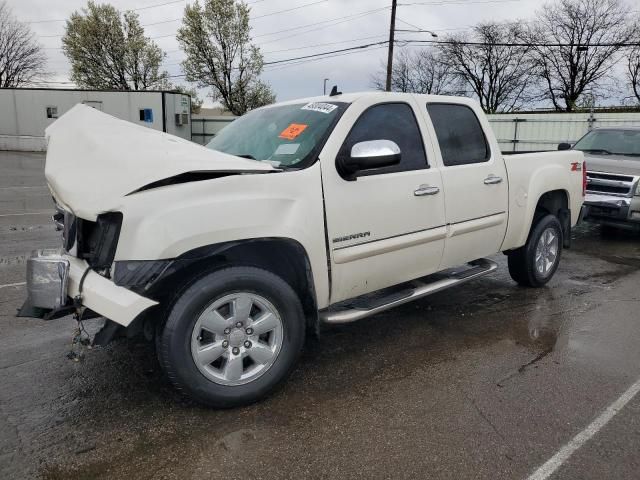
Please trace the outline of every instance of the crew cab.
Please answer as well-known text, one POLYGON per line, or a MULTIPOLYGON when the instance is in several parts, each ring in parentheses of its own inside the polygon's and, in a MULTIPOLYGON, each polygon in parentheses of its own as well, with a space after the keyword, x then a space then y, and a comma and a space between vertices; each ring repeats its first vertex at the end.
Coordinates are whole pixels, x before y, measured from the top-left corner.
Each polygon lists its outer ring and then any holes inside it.
POLYGON ((498 266, 487 257, 504 251, 512 278, 521 285, 540 288, 552 278, 579 216, 584 194, 583 154, 579 150, 503 156, 481 108, 468 98, 390 93, 336 94, 280 103, 254 110, 226 126, 206 147, 126 122, 79 104, 47 128, 48 146, 45 174, 58 211, 55 218, 64 235, 62 250, 37 252, 27 263, 28 296, 21 315, 52 318, 73 312, 81 319, 93 313, 108 319, 98 336, 101 342, 115 330, 142 331, 155 340, 160 364, 175 387, 202 403, 216 407, 229 407, 257 401, 282 384, 296 363, 307 334, 322 325, 350 322, 489 274, 498 266))
MULTIPOLYGON (((588 169, 587 176, 587 194, 585 198, 584 220, 599 223, 605 226, 640 231, 640 127, 609 127, 594 129, 587 133, 572 148, 584 153, 588 169)), ((561 144, 559 148, 568 149, 571 145, 561 144)))

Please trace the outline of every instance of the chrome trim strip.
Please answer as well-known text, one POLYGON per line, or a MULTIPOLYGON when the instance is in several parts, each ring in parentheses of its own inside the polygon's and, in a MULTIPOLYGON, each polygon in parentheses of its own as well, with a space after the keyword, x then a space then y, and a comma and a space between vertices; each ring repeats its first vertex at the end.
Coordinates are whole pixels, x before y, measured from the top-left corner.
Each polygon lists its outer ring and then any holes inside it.
POLYGON ((450 225, 449 233, 448 237, 452 237, 485 229, 491 227, 503 224, 506 220, 506 211, 498 213, 456 223, 450 225))
POLYGON ((447 234, 447 229, 445 225, 435 228, 374 241, 354 245, 346 247, 342 247, 333 251, 333 259, 336 264, 341 264, 381 254, 390 252, 433 241, 444 239, 447 234))
POLYGON ((445 224, 438 226, 420 230, 394 235, 387 237, 382 237, 384 238, 370 240, 363 242, 350 245, 342 246, 332 249, 335 251, 345 249, 377 242, 396 238, 404 236, 412 235, 418 233, 426 232, 432 230, 444 227, 447 225, 445 224))

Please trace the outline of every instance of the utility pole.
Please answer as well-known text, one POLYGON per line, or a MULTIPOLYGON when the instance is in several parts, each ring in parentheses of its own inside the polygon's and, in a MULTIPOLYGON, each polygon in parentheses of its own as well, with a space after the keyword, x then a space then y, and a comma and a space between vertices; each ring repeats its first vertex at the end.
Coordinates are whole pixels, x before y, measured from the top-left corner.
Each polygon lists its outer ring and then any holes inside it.
POLYGON ((391 91, 393 60, 394 37, 395 31, 395 22, 396 14, 397 0, 392 0, 391 18, 390 27, 389 37, 388 52, 388 57, 386 79, 386 91, 391 91))
POLYGON ((326 87, 327 81, 330 79, 328 78, 324 78, 323 87, 323 95, 326 95, 326 87))

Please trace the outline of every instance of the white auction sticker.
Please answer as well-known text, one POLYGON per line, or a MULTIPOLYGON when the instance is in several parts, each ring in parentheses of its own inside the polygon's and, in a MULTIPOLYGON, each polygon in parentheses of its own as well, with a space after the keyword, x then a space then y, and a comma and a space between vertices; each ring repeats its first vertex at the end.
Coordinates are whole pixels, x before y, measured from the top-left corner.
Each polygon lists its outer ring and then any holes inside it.
POLYGON ((276 149, 274 153, 274 155, 294 155, 297 151, 300 145, 299 143, 292 144, 288 144, 286 143, 284 144, 280 144, 276 149))
POLYGON ((306 110, 315 111, 327 114, 339 107, 333 104, 320 102, 311 102, 301 108, 302 110, 306 110))

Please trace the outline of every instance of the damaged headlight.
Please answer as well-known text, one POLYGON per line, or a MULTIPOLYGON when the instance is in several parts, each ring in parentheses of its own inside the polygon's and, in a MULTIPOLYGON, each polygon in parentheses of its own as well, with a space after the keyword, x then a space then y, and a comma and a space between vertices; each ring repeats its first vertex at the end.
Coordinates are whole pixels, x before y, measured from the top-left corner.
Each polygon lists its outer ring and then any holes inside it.
POLYGON ((97 216, 96 223, 82 219, 77 219, 78 257, 86 260, 89 265, 95 269, 105 269, 110 267, 114 259, 121 227, 123 218, 122 213, 118 212, 110 212, 97 216))

